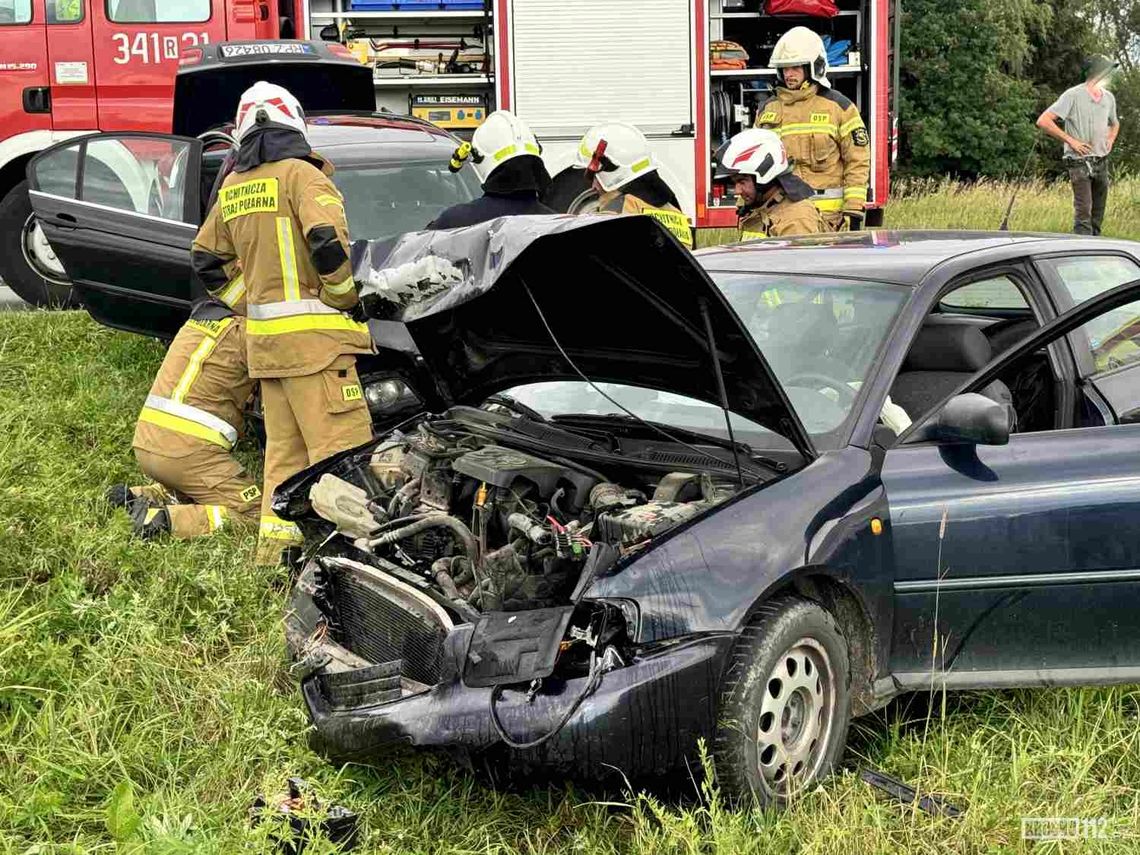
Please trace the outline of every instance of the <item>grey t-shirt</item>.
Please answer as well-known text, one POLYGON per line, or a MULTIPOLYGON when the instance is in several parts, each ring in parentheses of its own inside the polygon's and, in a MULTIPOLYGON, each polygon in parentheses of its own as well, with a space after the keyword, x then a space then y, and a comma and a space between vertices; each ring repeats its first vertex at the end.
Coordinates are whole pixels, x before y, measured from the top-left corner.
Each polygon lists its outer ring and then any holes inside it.
MULTIPOLYGON (((1115 126, 1118 122, 1114 94, 1104 89, 1099 102, 1093 99, 1085 84, 1080 84, 1065 91, 1048 109, 1063 120, 1066 133, 1091 145, 1093 156, 1104 156, 1108 154, 1107 136, 1109 126, 1115 126)), ((1065 143, 1064 157, 1080 157, 1065 143)))

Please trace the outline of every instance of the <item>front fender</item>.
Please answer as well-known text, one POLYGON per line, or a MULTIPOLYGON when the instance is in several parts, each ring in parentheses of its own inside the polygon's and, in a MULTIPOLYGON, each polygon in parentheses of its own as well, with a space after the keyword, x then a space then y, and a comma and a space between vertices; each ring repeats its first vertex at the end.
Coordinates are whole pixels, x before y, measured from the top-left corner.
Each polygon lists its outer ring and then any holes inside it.
POLYGON ((866 604, 877 630, 889 624, 890 570, 879 541, 869 525, 869 514, 885 513, 885 504, 869 453, 855 447, 825 454, 803 470, 759 488, 678 529, 632 560, 620 562, 590 585, 584 595, 590 598, 618 598, 636 601, 641 611, 637 642, 646 643, 697 633, 738 631, 761 601, 789 583, 805 566, 825 566, 866 604))

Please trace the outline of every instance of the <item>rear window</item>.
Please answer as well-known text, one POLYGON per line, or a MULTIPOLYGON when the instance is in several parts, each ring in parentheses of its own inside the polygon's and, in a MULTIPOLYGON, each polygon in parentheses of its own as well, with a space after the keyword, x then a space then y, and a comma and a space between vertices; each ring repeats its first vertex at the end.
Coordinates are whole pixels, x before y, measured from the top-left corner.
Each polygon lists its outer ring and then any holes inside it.
POLYGON ((0 0, 0 25, 14 25, 31 23, 32 13, 31 0, 0 0))
POLYGON ((422 229, 447 207, 475 199, 482 191, 468 169, 452 174, 444 160, 433 161, 403 162, 372 166, 339 165, 334 175, 334 181, 345 198, 345 208, 352 239, 383 239, 422 229))
POLYGON ((119 23, 163 23, 202 22, 208 20, 211 14, 211 0, 107 0, 107 13, 110 20, 119 23))

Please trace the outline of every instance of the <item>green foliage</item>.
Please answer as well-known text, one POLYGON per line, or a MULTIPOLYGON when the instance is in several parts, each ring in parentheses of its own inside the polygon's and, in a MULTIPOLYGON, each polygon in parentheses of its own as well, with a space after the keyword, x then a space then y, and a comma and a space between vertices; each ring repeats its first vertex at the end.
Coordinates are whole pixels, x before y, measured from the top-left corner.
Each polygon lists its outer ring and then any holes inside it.
POLYGON ((1032 123, 1035 94, 1031 82, 1016 75, 1031 52, 1029 37, 1042 31, 1052 14, 1048 6, 1035 0, 963 0, 950 4, 940 0, 907 0, 903 5, 900 109, 904 159, 903 170, 914 175, 1002 176, 1019 174, 1033 147, 1036 131, 1032 123))

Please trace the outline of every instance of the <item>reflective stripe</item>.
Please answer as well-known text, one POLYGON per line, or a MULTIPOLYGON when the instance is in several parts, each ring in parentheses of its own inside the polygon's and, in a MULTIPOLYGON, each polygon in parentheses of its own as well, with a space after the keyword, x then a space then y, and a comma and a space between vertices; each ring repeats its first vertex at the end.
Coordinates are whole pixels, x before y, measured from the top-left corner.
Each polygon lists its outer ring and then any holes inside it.
POLYGON ((839 128, 839 136, 844 137, 857 128, 864 127, 864 123, 861 117, 858 116, 842 124, 839 128))
POLYGON ((867 187, 846 187, 843 191, 844 198, 856 198, 865 200, 867 197, 867 187))
POLYGON ((493 155, 493 159, 496 161, 500 161, 517 151, 517 145, 511 144, 496 151, 493 155))
POLYGON ((541 156, 541 151, 537 145, 527 142, 529 143, 525 143, 524 148, 525 152, 538 156, 541 156))
POLYGON ((220 418, 204 410, 163 397, 151 394, 147 396, 140 419, 157 425, 200 438, 229 449, 236 443, 238 436, 236 429, 220 418))
POLYGON ((328 284, 324 285, 324 290, 335 296, 343 295, 354 289, 356 283, 351 275, 340 283, 333 285, 328 284))
POLYGON ((651 163, 651 158, 647 157, 635 163, 631 167, 631 171, 636 174, 650 167, 651 163))
POLYGON ((818 197, 814 197, 811 201, 819 211, 827 213, 842 211, 844 202, 842 197, 836 198, 818 197))
POLYGON ((316 299, 299 300, 249 305, 247 312, 248 320, 263 320, 300 315, 324 314, 337 315, 343 314, 339 310, 316 299))
POLYGON ((821 190, 814 190, 815 198, 817 199, 821 198, 830 199, 842 198, 844 194, 843 188, 828 188, 821 190))
POLYGON ((231 280, 220 290, 216 294, 217 298, 232 308, 245 296, 246 292, 243 273, 239 273, 235 278, 231 280))
POLYGON ((778 135, 782 137, 787 136, 804 135, 820 133, 826 133, 834 137, 838 136, 838 126, 833 123, 817 123, 813 124, 809 123, 792 123, 782 125, 774 129, 778 135))
POLYGON ((344 330, 368 334, 367 324, 354 321, 342 312, 318 300, 308 299, 248 306, 247 331, 248 335, 273 335, 290 332, 344 330))
POLYGON ((762 239, 768 237, 767 232, 747 231, 741 231, 741 241, 748 240, 762 239))
POLYGON ((335 196, 328 194, 320 194, 315 197, 315 201, 320 205, 324 206, 343 207, 343 203, 341 199, 335 196))
POLYGON ((583 157, 588 158, 592 158, 593 154, 587 146, 583 142, 579 147, 579 152, 583 157))
POLYGON ((212 352, 216 346, 217 340, 209 335, 206 335, 192 353, 183 373, 170 396, 171 400, 175 402, 183 402, 191 387, 200 372, 202 363, 212 352))
POLYGON ((158 514, 164 510, 163 508, 148 508, 145 513, 143 524, 148 525, 153 521, 158 514))
POLYGON ((284 521, 275 516, 265 515, 260 518, 259 537, 266 539, 287 541, 291 543, 303 543, 303 536, 298 526, 291 522, 284 521))
POLYGON ((284 299, 296 301, 301 299, 298 279, 297 266, 293 237, 292 221, 290 217, 276 217, 277 239, 284 290, 284 299))
POLYGON ((224 527, 227 517, 227 512, 225 506, 215 505, 204 506, 207 514, 209 526, 209 531, 212 533, 224 527))
POLYGON ((334 314, 307 314, 263 320, 250 319, 247 323, 247 334, 254 336, 260 335, 265 336, 299 332, 324 331, 346 331, 369 335, 369 330, 366 324, 357 322, 339 312, 334 314))

